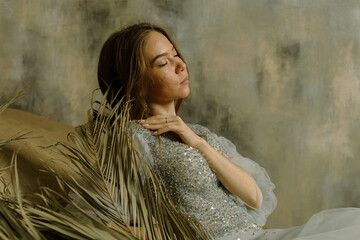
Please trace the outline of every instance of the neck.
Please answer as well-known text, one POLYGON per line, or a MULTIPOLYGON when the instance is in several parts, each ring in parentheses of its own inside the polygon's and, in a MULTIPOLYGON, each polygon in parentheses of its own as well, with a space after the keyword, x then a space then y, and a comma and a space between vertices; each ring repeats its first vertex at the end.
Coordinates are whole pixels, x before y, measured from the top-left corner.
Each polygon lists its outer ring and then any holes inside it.
POLYGON ((175 106, 175 102, 173 101, 172 101, 168 103, 149 103, 150 112, 152 116, 161 115, 171 115, 176 116, 175 106))

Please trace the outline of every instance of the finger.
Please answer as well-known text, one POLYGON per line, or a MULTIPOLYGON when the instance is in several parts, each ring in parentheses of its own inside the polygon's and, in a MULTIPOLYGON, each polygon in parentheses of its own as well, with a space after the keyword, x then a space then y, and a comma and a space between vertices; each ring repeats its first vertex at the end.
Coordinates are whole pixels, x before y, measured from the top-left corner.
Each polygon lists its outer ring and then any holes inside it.
POLYGON ((156 136, 160 135, 164 133, 172 131, 172 130, 169 126, 165 126, 165 127, 157 129, 154 133, 153 131, 153 135, 156 136))
POLYGON ((153 130, 155 130, 166 127, 166 124, 162 123, 160 124, 145 124, 142 126, 146 129, 153 130))
POLYGON ((167 128, 169 132, 170 131, 175 131, 179 128, 178 127, 177 123, 161 123, 157 124, 145 124, 142 126, 146 129, 151 130, 157 130, 163 128, 167 128))
POLYGON ((167 115, 156 115, 158 116, 153 116, 148 118, 143 121, 139 122, 142 124, 152 124, 163 123, 167 123, 175 121, 176 117, 177 116, 167 115))

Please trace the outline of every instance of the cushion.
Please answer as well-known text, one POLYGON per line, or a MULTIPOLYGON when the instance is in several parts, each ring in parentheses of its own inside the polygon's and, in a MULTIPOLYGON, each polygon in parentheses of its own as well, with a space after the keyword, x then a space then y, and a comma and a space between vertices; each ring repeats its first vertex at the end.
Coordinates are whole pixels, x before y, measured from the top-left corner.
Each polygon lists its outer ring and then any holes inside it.
MULTIPOLYGON (((66 124, 54 121, 48 119, 25 111, 14 109, 6 109, 0 116, 0 140, 4 140, 11 139, 21 134, 26 133, 26 139, 16 140, 12 141, 4 146, 0 151, 0 167, 2 168, 10 166, 13 153, 17 151, 17 161, 19 177, 21 189, 23 193, 34 192, 39 192, 40 186, 46 186, 57 190, 56 178, 50 173, 44 170, 50 167, 66 178, 70 180, 69 170, 72 166, 68 160, 59 154, 55 152, 50 148, 46 149, 41 148, 41 146, 49 146, 55 144, 60 141, 67 142, 67 134, 74 131, 74 127, 66 124), (54 159, 64 160, 64 164, 54 159)), ((3 176, 6 182, 10 182, 11 178, 14 174, 10 169, 6 169, 3 176)))

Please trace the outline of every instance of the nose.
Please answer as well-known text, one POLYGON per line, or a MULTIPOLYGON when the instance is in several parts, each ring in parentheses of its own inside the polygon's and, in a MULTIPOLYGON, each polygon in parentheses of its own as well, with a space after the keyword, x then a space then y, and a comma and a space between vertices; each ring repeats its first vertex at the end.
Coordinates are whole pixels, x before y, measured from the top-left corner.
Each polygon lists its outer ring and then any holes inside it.
POLYGON ((179 73, 185 70, 186 69, 186 65, 184 61, 180 58, 179 59, 177 62, 175 70, 177 74, 178 73, 179 73))

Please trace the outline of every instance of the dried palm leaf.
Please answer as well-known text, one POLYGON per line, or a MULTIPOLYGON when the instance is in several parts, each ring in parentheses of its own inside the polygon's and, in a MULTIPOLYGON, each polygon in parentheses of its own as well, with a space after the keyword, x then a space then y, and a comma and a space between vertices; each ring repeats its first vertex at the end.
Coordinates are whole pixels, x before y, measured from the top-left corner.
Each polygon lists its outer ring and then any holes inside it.
POLYGON ((51 205, 47 204, 37 206, 22 197, 19 184, 19 177, 17 171, 16 153, 14 153, 12 161, 13 170, 12 174, 13 178, 13 189, 15 194, 10 195, 5 192, 0 192, 0 235, 1 239, 36 239, 47 239, 51 238, 58 239, 108 239, 112 240, 119 239, 129 239, 126 235, 112 229, 102 223, 97 221, 91 222, 87 222, 64 213, 56 211, 53 207, 57 202, 58 205, 58 200, 53 198, 54 194, 48 194, 44 193, 40 196, 47 201, 51 201, 51 205))
MULTIPOLYGON (((25 88, 24 88, 18 92, 15 96, 6 102, 0 105, 0 114, 6 110, 11 104, 24 95, 25 88)), ((20 133, 14 136, 10 139, 2 140, 0 140, 0 149, 5 145, 10 142, 16 140, 18 140, 25 139, 25 135, 28 133, 20 133)))
MULTIPOLYGON (((99 107, 95 110, 93 104, 89 112, 89 119, 87 124, 76 128, 76 133, 69 134, 69 140, 74 144, 64 143, 59 143, 51 147, 74 165, 71 182, 54 172, 62 192, 57 192, 48 188, 43 188, 41 193, 36 196, 43 201, 41 206, 36 206, 21 197, 17 172, 14 180, 15 196, 9 194, 5 191, 0 192, 0 238, 5 239, 112 239, 213 239, 194 219, 188 217, 175 207, 163 184, 151 167, 149 162, 141 156, 133 140, 135 125, 129 121, 129 113, 130 103, 120 102, 110 109, 106 103, 105 99, 99 103, 99 107), (80 204, 76 199, 81 199, 80 204)), ((14 164, 16 173, 16 155, 14 155, 14 164)))
MULTIPOLYGON (((120 102, 110 109, 104 99, 95 111, 93 104, 89 114, 87 124, 76 128, 76 134, 70 134, 69 138, 76 147, 72 147, 68 144, 59 143, 63 150, 59 152, 76 166, 76 174, 81 180, 81 184, 74 179, 70 182, 59 179, 64 189, 68 188, 90 208, 96 216, 108 225, 142 239, 210 239, 211 237, 196 221, 188 217, 175 207, 163 184, 146 159, 142 158, 134 143, 133 139, 137 126, 129 121, 129 115, 130 103, 120 102)), ((80 206, 69 200, 73 207, 84 214, 80 206)))
POLYGON ((15 96, 3 104, 0 105, 0 114, 10 105, 18 99, 24 95, 25 89, 24 87, 23 89, 18 92, 15 96))

